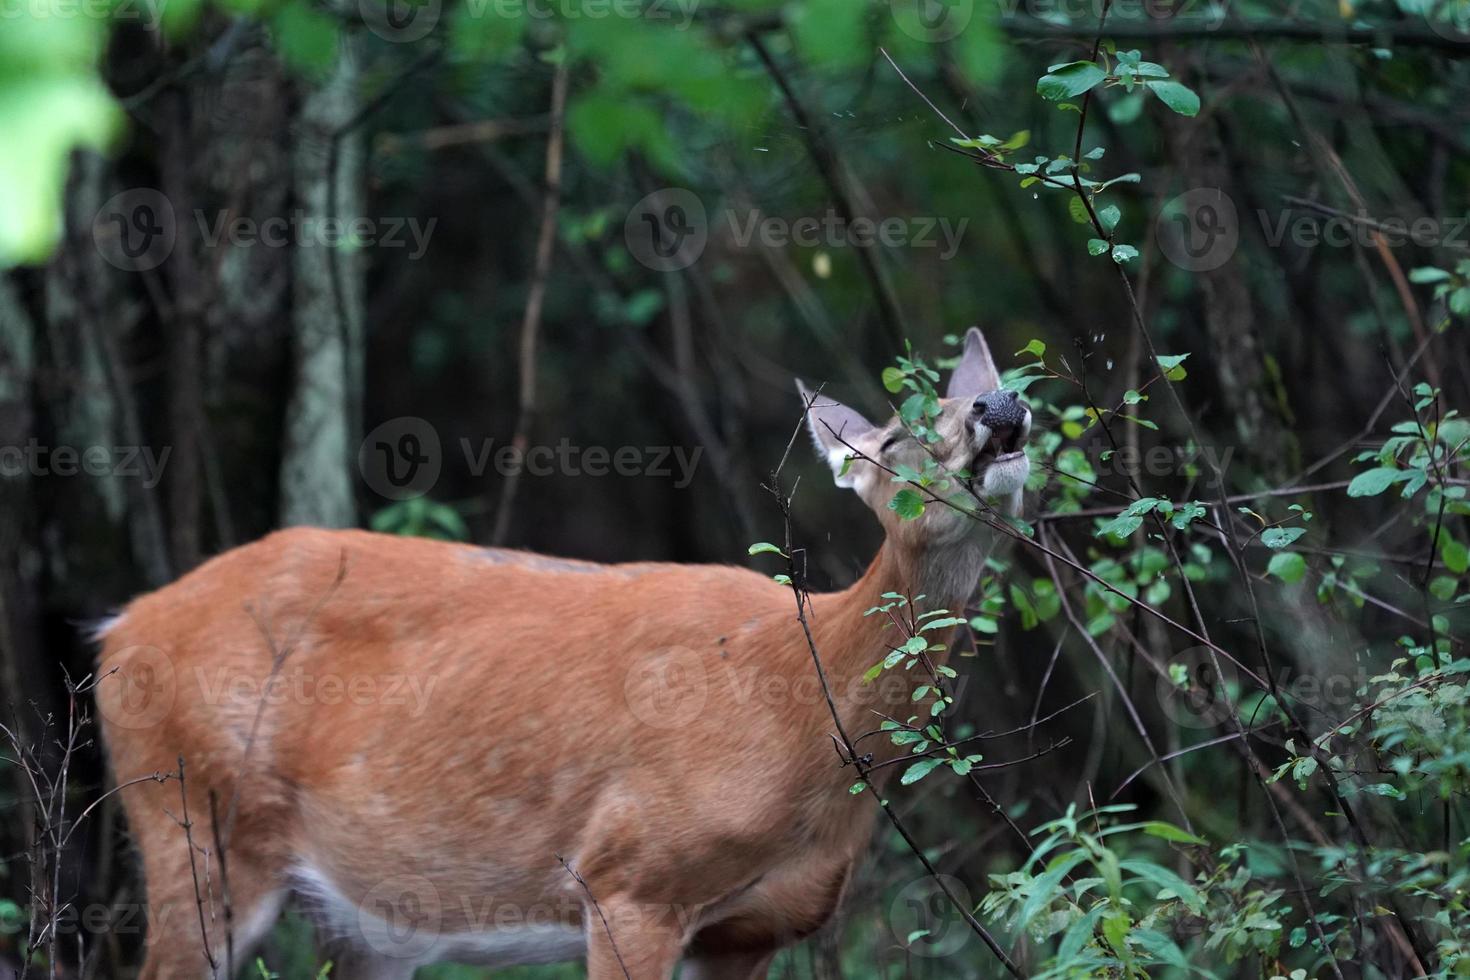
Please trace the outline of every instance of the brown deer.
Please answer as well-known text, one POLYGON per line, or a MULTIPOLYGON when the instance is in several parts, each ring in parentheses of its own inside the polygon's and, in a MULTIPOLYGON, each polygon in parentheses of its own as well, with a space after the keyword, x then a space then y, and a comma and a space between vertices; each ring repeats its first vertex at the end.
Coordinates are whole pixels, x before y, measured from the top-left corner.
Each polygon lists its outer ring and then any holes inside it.
MULTIPOLYGON (((872 832, 872 802, 848 791, 857 777, 833 752, 834 722, 788 587, 748 568, 650 563, 607 565, 364 531, 290 528, 222 554, 163 589, 137 599, 105 627, 98 698, 107 748, 142 863, 149 908, 146 979, 216 976, 245 961, 293 894, 335 944, 333 978, 408 978, 419 965, 445 960, 500 966, 585 958, 591 980, 671 978, 682 959, 688 980, 764 977, 776 950, 815 931, 834 911, 872 832), (129 781, 175 769, 183 756, 186 782, 129 781)), ((892 671, 866 684, 862 675, 889 651, 894 634, 864 610, 892 591, 958 610, 974 591, 994 532, 964 513, 938 504, 905 521, 887 506, 898 486, 888 470, 930 458, 970 475, 969 489, 1015 513, 1026 477, 1030 411, 1005 390, 981 333, 971 328, 933 426, 940 440, 921 446, 898 419, 876 427, 852 409, 802 390, 811 433, 841 485, 854 490, 884 525, 887 539, 861 579, 844 591, 811 596, 808 618, 839 718, 849 731, 875 728, 875 711, 907 717, 916 672, 892 671)))

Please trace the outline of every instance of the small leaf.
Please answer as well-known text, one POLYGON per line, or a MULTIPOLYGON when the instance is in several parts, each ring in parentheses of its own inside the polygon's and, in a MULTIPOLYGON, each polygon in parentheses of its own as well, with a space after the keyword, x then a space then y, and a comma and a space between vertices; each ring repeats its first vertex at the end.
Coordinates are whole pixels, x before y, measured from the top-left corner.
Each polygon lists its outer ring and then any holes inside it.
POLYGON ((784 555, 780 548, 773 544, 768 542, 758 542, 749 546, 748 550, 748 554, 752 556, 760 554, 769 553, 784 555))
POLYGON ((925 502, 921 494, 911 488, 904 488, 899 490, 889 502, 888 507, 892 510, 903 520, 909 520, 916 519, 924 513, 925 507, 925 502))
POLYGON ((1299 581, 1304 577, 1306 569, 1305 559, 1299 554, 1292 552, 1280 552, 1272 556, 1267 567, 1267 573, 1276 577, 1288 584, 1293 584, 1299 581))
POLYGON ((902 370, 898 368, 890 366, 883 369, 882 374, 882 383, 885 389, 891 393, 898 393, 902 389, 905 376, 902 370))
POLYGON ((1402 471, 1392 468, 1381 467, 1362 472, 1355 476, 1347 488, 1347 496, 1354 497, 1375 496, 1384 492, 1400 475, 1402 471))
POLYGON ((1106 78, 1106 74, 1102 68, 1092 61, 1075 61, 1050 67, 1047 74, 1038 80, 1037 91, 1043 98, 1052 101, 1074 97, 1088 91, 1106 78))
POLYGON ((1090 238, 1087 244, 1089 254, 1094 256, 1102 254, 1110 249, 1109 243, 1105 240, 1097 238, 1090 238))
POLYGON ((1168 380, 1173 381, 1183 380, 1188 374, 1182 366, 1182 362, 1189 357, 1188 353, 1177 355, 1159 355, 1157 359, 1160 368, 1168 380))
POLYGON ((918 761, 908 768, 903 774, 900 781, 902 785, 910 785, 925 777, 928 773, 944 763, 942 758, 925 758, 918 761))
POLYGON ((1116 263, 1120 264, 1138 257, 1139 253, 1136 247, 1126 244, 1120 244, 1113 247, 1111 255, 1113 259, 1116 263))
POLYGON ((1098 210, 1098 218, 1105 230, 1109 232, 1113 231, 1121 217, 1121 211, 1116 205, 1109 205, 1098 210))
POLYGON ((1158 80, 1146 83, 1148 88, 1171 109, 1179 114, 1190 117, 1196 116, 1200 108, 1200 99, 1194 91, 1181 83, 1171 80, 1158 80))
POLYGON ((1306 533, 1306 528, 1300 527, 1274 527, 1263 530, 1261 537, 1262 543, 1269 548, 1276 549, 1287 547, 1300 537, 1306 533))

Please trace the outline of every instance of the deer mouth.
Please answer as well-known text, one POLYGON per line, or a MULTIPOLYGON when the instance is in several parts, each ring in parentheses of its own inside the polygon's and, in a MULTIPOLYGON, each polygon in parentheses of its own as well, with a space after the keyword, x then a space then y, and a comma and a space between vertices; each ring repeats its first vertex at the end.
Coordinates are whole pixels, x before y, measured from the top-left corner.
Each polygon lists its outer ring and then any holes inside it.
POLYGON ((989 435, 975 458, 976 468, 999 462, 1005 462, 1025 456, 1022 447, 1025 434, 1020 425, 999 425, 989 430, 989 435))

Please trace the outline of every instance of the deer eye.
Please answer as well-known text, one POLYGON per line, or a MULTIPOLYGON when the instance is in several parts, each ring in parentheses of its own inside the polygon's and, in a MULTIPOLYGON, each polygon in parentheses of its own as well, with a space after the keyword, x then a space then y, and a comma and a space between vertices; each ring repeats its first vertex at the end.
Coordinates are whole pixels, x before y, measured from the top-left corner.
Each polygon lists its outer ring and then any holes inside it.
POLYGON ((896 443, 900 441, 902 437, 902 433, 896 433, 886 438, 880 449, 880 454, 886 454, 896 443))

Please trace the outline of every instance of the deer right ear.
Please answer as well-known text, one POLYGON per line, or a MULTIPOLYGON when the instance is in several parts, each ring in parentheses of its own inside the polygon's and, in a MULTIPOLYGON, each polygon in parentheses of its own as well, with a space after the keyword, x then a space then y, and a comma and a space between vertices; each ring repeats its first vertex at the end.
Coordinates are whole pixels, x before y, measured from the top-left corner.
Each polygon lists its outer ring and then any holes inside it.
POLYGON ((798 378, 796 385, 801 398, 809 429, 819 452, 832 468, 836 485, 851 488, 855 482, 848 459, 855 454, 853 448, 859 438, 873 429, 874 425, 856 411, 819 393, 812 392, 798 378))

